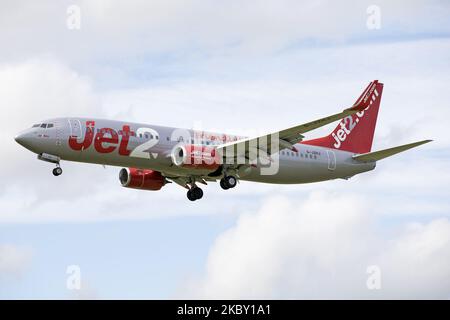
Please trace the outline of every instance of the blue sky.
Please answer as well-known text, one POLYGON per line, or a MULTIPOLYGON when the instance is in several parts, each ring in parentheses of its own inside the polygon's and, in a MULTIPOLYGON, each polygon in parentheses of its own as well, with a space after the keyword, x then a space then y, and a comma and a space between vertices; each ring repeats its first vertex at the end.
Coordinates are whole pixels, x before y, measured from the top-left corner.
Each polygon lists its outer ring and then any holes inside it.
MULTIPOLYGON (((8 120, 0 130, 5 169, 1 174, 0 205, 0 298, 362 298, 450 298, 450 175, 448 171, 450 142, 446 120, 450 112, 445 95, 450 81, 450 6, 444 1, 363 1, 343 3, 298 1, 226 1, 135 1, 131 2, 85 1, 40 2, 39 6, 25 1, 4 2, 1 14, 0 91, 2 110, 8 120), (367 83, 376 78, 385 83, 374 146, 375 150, 426 138, 435 139, 432 144, 380 163, 375 171, 346 181, 332 181, 313 185, 279 186, 244 183, 225 193, 216 185, 209 185, 201 202, 187 203, 184 190, 173 184, 156 193, 123 189, 117 179, 119 168, 64 162, 64 175, 55 180, 48 164, 36 161, 35 156, 12 141, 14 134, 38 120, 59 116, 92 116, 184 127, 200 126, 204 129, 241 134, 280 129, 332 113, 351 104, 367 83), (66 287, 67 265, 81 266, 82 291, 70 291, 66 287), (383 285, 380 290, 368 291, 366 266, 380 265, 383 285), (366 25, 368 5, 377 4, 381 11, 381 30, 369 30, 366 25), (81 30, 68 30, 66 8, 75 3, 81 11, 81 30)), ((316 137, 331 131, 331 125, 307 136, 316 137)))
POLYGON ((216 235, 232 225, 233 220, 225 217, 204 218, 194 217, 166 218, 149 221, 87 224, 83 223, 67 224, 10 225, 1 227, 1 242, 14 242, 17 246, 32 247, 32 260, 26 273, 18 279, 11 282, 2 283, 0 298, 73 298, 72 293, 65 288, 67 266, 75 264, 80 266, 83 277, 92 288, 90 294, 100 298, 140 298, 159 299, 172 297, 179 284, 192 275, 199 274, 203 269, 203 262, 216 235))

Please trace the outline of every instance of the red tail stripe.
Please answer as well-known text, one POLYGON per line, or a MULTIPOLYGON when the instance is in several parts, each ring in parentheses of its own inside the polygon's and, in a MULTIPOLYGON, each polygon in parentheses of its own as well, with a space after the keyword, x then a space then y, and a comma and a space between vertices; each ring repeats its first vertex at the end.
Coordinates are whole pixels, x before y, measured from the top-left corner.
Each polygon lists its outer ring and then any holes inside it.
POLYGON ((375 80, 365 89, 363 94, 357 100, 357 101, 351 109, 358 112, 343 119, 331 134, 325 137, 302 142, 303 144, 319 146, 357 153, 363 153, 370 152, 372 145, 373 139, 381 98, 383 88, 383 84, 375 80))

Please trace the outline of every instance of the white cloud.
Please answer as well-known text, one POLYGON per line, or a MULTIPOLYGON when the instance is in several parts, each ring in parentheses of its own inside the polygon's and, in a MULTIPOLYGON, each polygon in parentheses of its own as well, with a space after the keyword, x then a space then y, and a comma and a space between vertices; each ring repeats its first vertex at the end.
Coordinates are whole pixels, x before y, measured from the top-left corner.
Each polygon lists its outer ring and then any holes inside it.
POLYGON ((204 276, 189 283, 184 297, 240 299, 245 298, 433 298, 448 298, 450 291, 450 223, 448 219, 438 219, 425 224, 410 224, 389 234, 387 227, 379 228, 373 214, 378 208, 362 197, 347 194, 314 192, 303 202, 284 197, 274 197, 267 200, 257 212, 240 215, 235 226, 220 235, 210 250, 204 276), (381 269, 381 290, 367 290, 366 283, 369 276, 365 270, 372 265, 378 265, 381 269))
POLYGON ((0 94, 2 98, 2 110, 9 119, 2 124, 1 131, 2 137, 8 136, 12 138, 17 131, 22 130, 36 121, 42 120, 42 116, 49 118, 67 115, 73 115, 82 116, 88 113, 98 115, 101 110, 100 101, 93 91, 91 81, 87 76, 81 75, 63 63, 52 57, 37 59, 31 59, 18 63, 12 63, 0 64, 0 94))
MULTIPOLYGON (((445 121, 450 115, 445 98, 450 71, 448 56, 450 45, 449 39, 425 40, 416 39, 448 36, 450 6, 442 1, 376 1, 382 11, 382 30, 369 32, 366 27, 366 9, 373 1, 338 3, 334 1, 234 1, 206 3, 202 1, 78 1, 81 9, 81 31, 71 31, 66 28, 66 8, 74 2, 30 1, 6 1, 0 12, 0 40, 4 45, 0 54, 0 110, 4 116, 0 132, 2 163, 0 194, 0 223, 32 223, 151 219, 178 215, 241 214, 235 227, 222 234, 211 249, 204 277, 193 281, 189 296, 208 297, 368 298, 393 297, 449 297, 449 232, 450 204, 448 162, 449 135, 445 121), (271 131, 328 114, 351 104, 365 84, 374 77, 386 83, 374 147, 379 149, 424 138, 437 139, 434 143, 380 163, 376 171, 356 177, 351 180, 299 186, 278 186, 243 183, 236 189, 225 192, 216 185, 206 187, 204 200, 192 203, 186 201, 183 189, 170 184, 158 193, 123 189, 117 179, 118 169, 64 162, 65 174, 57 179, 51 176, 49 164, 36 161, 35 156, 14 142, 15 133, 39 120, 56 116, 98 116, 188 128, 200 121, 206 129, 242 133, 262 128, 271 131), (367 291, 366 267, 377 263, 382 269, 382 291, 367 291), (422 221, 397 229, 398 221, 422 221), (268 197, 261 208, 259 202, 268 197)), ((22 274, 30 260, 30 249, 12 245, 0 245, 0 277, 22 274)), ((88 287, 79 298, 96 296, 95 291, 88 287)), ((312 134, 316 137, 330 130, 325 128, 312 134)))
POLYGON ((450 221, 447 219, 436 219, 426 224, 410 223, 404 233, 399 237, 390 242, 388 249, 380 254, 380 259, 383 270, 386 270, 383 282, 388 297, 393 298, 433 298, 448 299, 450 295, 450 221))
POLYGON ((10 244, 0 244, 0 280, 4 280, 15 279, 20 278, 25 270, 29 265, 31 261, 32 255, 31 249, 26 247, 18 246, 10 244))
MULTIPOLYGON (((450 115, 442 97, 449 79, 447 56, 450 49, 450 40, 425 40, 399 43, 367 44, 318 48, 292 49, 272 55, 215 53, 205 56, 162 62, 164 71, 188 69, 189 73, 183 77, 170 77, 163 83, 154 84, 144 81, 131 89, 97 90, 108 78, 96 76, 87 66, 97 66, 95 51, 98 44, 79 48, 75 54, 86 54, 93 60, 81 68, 67 64, 70 54, 48 46, 44 56, 28 50, 29 59, 0 64, 0 82, 1 110, 8 118, 0 128, 4 170, 1 174, 0 198, 3 208, 0 214, 0 222, 79 221, 93 221, 117 219, 143 219, 184 214, 212 214, 211 203, 216 214, 229 212, 229 198, 233 197, 233 207, 242 209, 255 209, 254 197, 261 199, 275 192, 287 195, 321 189, 330 190, 340 188, 366 195, 373 193, 381 195, 389 213, 446 215, 450 205, 446 199, 448 180, 446 155, 434 158, 450 145, 444 118, 450 115), (63 162, 65 174, 57 179, 50 175, 51 165, 36 160, 34 155, 14 142, 13 137, 17 132, 42 119, 58 116, 95 116, 182 127, 191 127, 200 122, 204 129, 243 134, 280 129, 328 114, 351 104, 371 78, 379 78, 386 83, 374 147, 379 149, 424 138, 437 139, 431 144, 380 164, 376 171, 346 182, 338 181, 299 186, 273 186, 244 183, 236 189, 225 193, 216 185, 205 187, 205 200, 186 206, 185 191, 173 184, 156 193, 122 189, 117 180, 118 168, 102 169, 98 166, 63 162), (150 214, 145 205, 150 198, 155 205, 150 214), (174 205, 169 208, 164 204, 175 199, 184 207, 174 205), (413 201, 406 201, 412 194, 416 195, 413 201), (418 160, 418 154, 428 156, 418 160), (136 208, 131 215, 128 208, 136 208)), ((324 2, 318 6, 297 2, 294 7, 302 12, 301 18, 325 6, 333 12, 329 18, 317 21, 317 28, 292 28, 295 18, 282 7, 272 8, 274 3, 246 5, 241 12, 253 11, 252 21, 239 28, 240 14, 232 28, 223 28, 223 34, 213 29, 224 27, 220 22, 208 29, 201 27, 205 16, 213 10, 225 20, 231 19, 234 3, 222 10, 209 7, 190 12, 174 4, 139 2, 145 7, 137 13, 128 4, 89 1, 81 4, 83 17, 83 33, 94 28, 98 33, 77 35, 89 42, 98 34, 111 33, 118 37, 141 36, 139 28, 156 36, 177 33, 170 41, 179 40, 178 30, 186 22, 189 26, 185 32, 197 35, 193 30, 202 29, 197 38, 207 46, 210 31, 224 43, 239 34, 250 42, 258 40, 272 49, 278 46, 258 35, 268 12, 289 17, 267 32, 277 37, 281 33, 291 40, 302 36, 329 37, 342 17, 349 16, 351 26, 364 17, 347 13, 333 3, 324 2), (188 23, 195 16, 197 22, 188 23)), ((26 3, 13 4, 8 7, 31 25, 46 17, 49 21, 39 26, 47 28, 54 22, 57 6, 51 10, 43 3, 38 10, 26 3)), ((139 41, 142 52, 150 42, 158 51, 167 48, 150 36, 148 42, 139 41)), ((58 47, 65 47, 65 41, 74 41, 72 33, 55 28, 54 32, 64 32, 58 47)), ((408 7, 409 17, 418 14, 423 3, 419 1, 408 7)), ((105 37, 100 51, 123 43, 105 37)), ((387 18, 401 8, 382 3, 387 18)), ((159 59, 150 57, 143 69, 159 64, 159 59)), ((125 68, 143 61, 132 59, 118 65, 125 68)), ((307 136, 314 137, 330 131, 328 127, 307 136)), ((10 21, 10 30, 22 31, 10 21)), ((116 54, 130 57, 128 53, 119 50, 116 54)), ((201 5, 194 1, 192 8, 201 5)))
POLYGON ((382 29, 376 32, 367 30, 366 23, 367 16, 366 9, 373 1, 300 1, 296 0, 270 1, 245 1, 207 2, 198 0, 154 1, 138 0, 123 2, 100 0, 69 2, 64 0, 56 4, 52 1, 40 1, 39 4, 27 1, 6 1, 0 14, 0 39, 8 43, 0 54, 0 58, 11 59, 21 58, 28 54, 39 55, 50 52, 67 57, 72 61, 100 60, 106 57, 111 60, 121 59, 122 55, 131 55, 130 63, 136 65, 136 55, 157 54, 177 51, 177 56, 196 54, 233 54, 258 55, 275 52, 284 48, 306 43, 317 45, 325 43, 344 43, 349 40, 367 37, 376 39, 380 36, 423 36, 449 33, 447 19, 450 7, 442 1, 394 1, 380 0, 376 3, 382 10, 382 29), (81 30, 72 32, 66 28, 67 7, 74 4, 79 5, 81 10, 81 30))
MULTIPOLYGON (((441 119, 450 116, 449 111, 441 102, 448 76, 443 58, 450 47, 450 41, 419 41, 399 44, 369 45, 336 49, 329 60, 332 65, 343 65, 353 72, 324 79, 324 70, 307 80, 302 76, 296 81, 297 68, 286 72, 289 65, 298 65, 298 69, 308 73, 309 62, 329 56, 330 49, 309 50, 300 57, 292 52, 285 56, 286 60, 281 65, 274 60, 268 60, 270 65, 277 65, 284 71, 280 73, 272 67, 263 77, 271 80, 252 79, 220 80, 207 81, 208 75, 184 81, 175 80, 167 85, 143 85, 136 88, 101 92, 94 89, 93 80, 62 63, 50 58, 29 60, 23 63, 0 65, 0 93, 4 102, 2 110, 10 118, 0 129, 2 149, 6 155, 2 163, 9 169, 3 171, 0 200, 4 208, 0 214, 0 222, 96 221, 122 219, 148 219, 162 216, 229 213, 229 198, 233 197, 234 207, 244 209, 254 209, 257 204, 248 197, 260 199, 275 192, 289 196, 298 192, 341 189, 366 195, 378 194, 385 204, 384 214, 418 215, 448 215, 449 207, 447 186, 450 180, 446 169, 448 162, 444 149, 450 144, 445 123, 441 119), (378 149, 426 138, 437 139, 433 143, 380 163, 376 171, 356 177, 350 181, 332 181, 319 184, 296 186, 275 186, 244 183, 235 190, 224 192, 215 184, 205 188, 205 199, 186 206, 185 191, 176 185, 170 185, 157 192, 126 190, 120 186, 117 177, 119 169, 114 167, 103 170, 100 166, 63 162, 65 173, 57 179, 50 175, 51 165, 36 160, 34 155, 16 144, 13 138, 15 133, 37 121, 55 116, 86 115, 190 128, 200 120, 204 129, 233 133, 264 132, 279 129, 334 112, 352 103, 365 85, 359 73, 362 68, 372 75, 381 69, 386 77, 382 105, 373 148, 378 149), (379 56, 390 56, 399 51, 413 52, 408 59, 415 60, 416 75, 412 78, 408 67, 398 68, 398 60, 384 62, 379 56), (428 75, 428 63, 422 58, 432 53, 434 58, 432 69, 440 69, 433 78, 428 75), (182 210, 177 204, 168 208, 165 204, 174 199, 183 205, 182 210), (145 205, 151 199, 155 209, 149 213, 145 205), (17 180, 18 172, 26 172, 26 179, 17 180), (360 66, 352 70, 348 58, 360 66), (128 208, 136 208, 131 215, 128 208), (218 120, 217 111, 223 115, 218 120), (395 68, 395 76, 389 73, 395 68), (211 202, 216 209, 211 211, 211 202)), ((307 136, 313 137, 330 131, 328 127, 307 136)))
MULTIPOLYGON (((2 99, 0 110, 4 116, 0 131, 0 143, 2 147, 2 165, 8 170, 3 170, 1 175, 4 182, 0 188, 0 197, 15 197, 21 199, 18 203, 29 202, 35 195, 26 192, 31 191, 40 196, 46 197, 51 196, 47 191, 51 189, 48 179, 42 179, 39 184, 27 185, 21 184, 17 190, 16 179, 18 172, 27 172, 25 180, 39 177, 38 170, 44 165, 39 161, 35 161, 36 156, 18 145, 14 140, 14 136, 21 131, 42 120, 56 117, 71 116, 101 115, 101 104, 97 95, 93 92, 89 78, 81 75, 54 59, 47 58, 45 59, 31 59, 22 63, 0 64, 0 95, 2 99), (15 190, 18 194, 12 195, 11 190, 15 190)), ((69 183, 66 188, 53 191, 53 195, 63 192, 72 193, 69 183)))

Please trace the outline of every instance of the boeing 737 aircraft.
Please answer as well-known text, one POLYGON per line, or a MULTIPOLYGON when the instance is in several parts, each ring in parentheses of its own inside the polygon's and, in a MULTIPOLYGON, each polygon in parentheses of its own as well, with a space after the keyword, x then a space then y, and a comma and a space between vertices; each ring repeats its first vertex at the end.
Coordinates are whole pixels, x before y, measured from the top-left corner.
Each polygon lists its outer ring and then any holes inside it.
POLYGON ((379 151, 371 152, 372 143, 384 84, 375 81, 371 82, 351 107, 333 115, 273 133, 252 138, 200 131, 126 122, 86 118, 58 118, 43 121, 20 133, 14 138, 18 143, 38 155, 38 159, 56 164, 53 173, 56 177, 63 173, 59 163, 64 160, 124 167, 118 174, 123 187, 147 190, 159 190, 169 182, 174 182, 187 189, 188 200, 194 201, 203 197, 203 191, 197 184, 220 181, 220 186, 225 190, 236 187, 238 180, 279 184, 296 184, 316 182, 340 178, 347 179, 357 174, 373 170, 377 161, 431 141, 426 140, 379 151), (306 141, 303 134, 341 119, 335 129, 328 136, 306 141))

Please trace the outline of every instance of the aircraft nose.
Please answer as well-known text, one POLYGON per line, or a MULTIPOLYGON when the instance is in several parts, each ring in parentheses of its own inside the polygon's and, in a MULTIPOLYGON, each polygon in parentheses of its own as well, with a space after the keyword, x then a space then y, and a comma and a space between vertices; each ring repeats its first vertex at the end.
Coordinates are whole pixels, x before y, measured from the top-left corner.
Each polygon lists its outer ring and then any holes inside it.
POLYGON ((25 140, 25 135, 23 134, 17 134, 14 138, 16 142, 22 145, 23 145, 23 144, 25 140))
POLYGON ((15 141, 21 145, 26 148, 28 148, 31 146, 32 142, 32 138, 30 134, 26 132, 21 132, 14 137, 15 141))

